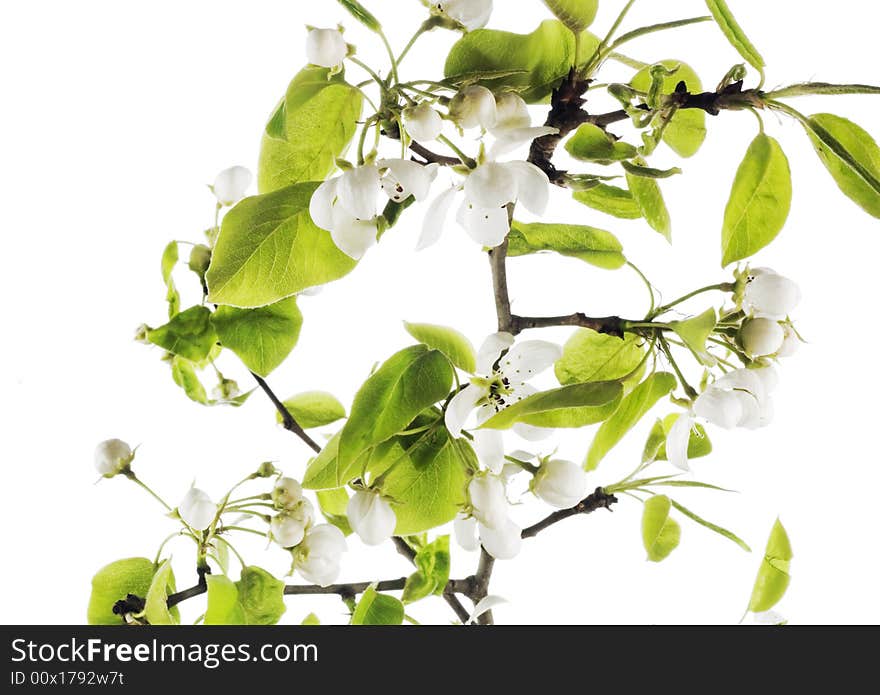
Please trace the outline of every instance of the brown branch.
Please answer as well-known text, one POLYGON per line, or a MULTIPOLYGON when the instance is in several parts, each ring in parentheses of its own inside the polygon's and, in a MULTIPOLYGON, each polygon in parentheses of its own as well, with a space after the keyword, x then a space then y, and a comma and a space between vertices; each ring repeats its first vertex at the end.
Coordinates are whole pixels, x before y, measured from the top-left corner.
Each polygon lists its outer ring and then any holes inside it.
POLYGON ((519 332, 513 326, 508 287, 506 262, 509 242, 506 237, 504 242, 499 246, 490 250, 489 255, 498 324, 498 332, 510 332, 515 335, 519 332))
POLYGON ((510 317, 510 332, 515 335, 525 330, 542 328, 571 326, 591 329, 595 332, 619 337, 623 337, 625 330, 626 321, 616 316, 596 318, 587 316, 581 312, 569 315, 552 317, 527 317, 515 315, 510 317))
POLYGON ((444 166, 456 166, 462 163, 460 158, 443 155, 436 153, 415 141, 412 141, 408 148, 424 159, 429 163, 435 163, 444 166))
POLYGON ((260 387, 266 394, 281 416, 284 428, 297 436, 311 448, 314 452, 319 454, 322 450, 321 446, 311 438, 299 424, 283 403, 272 390, 264 379, 258 375, 252 372, 252 375, 260 387))
MULTIPOLYGON (((481 553, 477 571, 473 579, 473 589, 472 600, 476 604, 487 596, 495 559, 481 546, 481 553)), ((477 623, 481 625, 494 625, 494 618, 491 610, 485 612, 477 618, 477 623)))
POLYGON ((553 525, 571 517, 583 514, 589 514, 599 509, 607 509, 611 512, 611 506, 619 501, 616 496, 607 494, 600 486, 590 495, 573 507, 555 512, 539 522, 523 530, 521 535, 523 539, 531 538, 553 525))
POLYGON ((287 585, 284 589, 284 595, 338 595, 344 598, 351 598, 366 591, 369 587, 375 585, 377 591, 395 591, 404 589, 407 578, 398 579, 375 582, 366 582, 335 584, 326 586, 310 585, 287 585))

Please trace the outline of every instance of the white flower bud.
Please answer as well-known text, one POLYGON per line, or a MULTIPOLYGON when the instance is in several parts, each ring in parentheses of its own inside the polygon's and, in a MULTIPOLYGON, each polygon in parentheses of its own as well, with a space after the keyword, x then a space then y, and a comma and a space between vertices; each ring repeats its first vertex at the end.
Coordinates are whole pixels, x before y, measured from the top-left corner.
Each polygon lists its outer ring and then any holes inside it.
POLYGON ((485 474, 473 478, 469 484, 468 491, 474 517, 483 525, 491 528, 500 527, 508 519, 508 504, 503 481, 497 475, 485 474))
POLYGON ((197 488, 191 488, 180 503, 177 510, 180 517, 188 526, 197 531, 203 531, 211 525, 217 513, 217 506, 204 491, 197 488))
POLYGON ((800 348, 802 342, 794 328, 791 324, 784 324, 783 329, 785 337, 782 346, 775 355, 780 358, 787 358, 792 356, 797 353, 800 348))
POLYGON ((453 525, 454 534, 457 542, 466 551, 474 551, 478 550, 480 546, 477 534, 477 520, 472 517, 467 517, 460 513, 456 518, 453 525))
POLYGON ((397 523, 396 516, 389 503, 376 491, 358 491, 350 498, 347 508, 347 516, 352 528, 366 545, 378 545, 391 538, 397 523))
POLYGON ((299 482, 293 478, 283 477, 277 480, 272 491, 271 495, 273 503, 277 509, 288 510, 293 509, 303 498, 303 491, 299 482))
POLYGON ((484 27, 488 22, 491 16, 493 8, 493 0, 433 0, 432 5, 440 13, 459 23, 468 31, 484 27))
POLYGON ((94 458, 94 465, 99 474, 107 478, 111 478, 123 471, 127 470, 134 456, 130 446, 124 441, 117 439, 111 439, 102 442, 96 447, 94 458))
POLYGON ((414 140, 425 142, 433 141, 442 133, 443 121, 441 115, 427 103, 423 103, 416 106, 410 107, 403 111, 405 129, 414 140))
POLYGON ((785 339, 785 333, 781 325, 776 320, 764 318, 756 318, 744 322, 740 331, 740 339, 747 354, 753 357, 762 357, 776 354, 782 346, 785 339))
POLYGON ((348 47, 341 32, 335 29, 314 29, 309 32, 306 43, 306 52, 308 61, 314 65, 327 68, 334 68, 342 64, 348 53, 348 47))
POLYGON ((213 192, 219 203, 224 206, 232 206, 244 197, 253 180, 253 175, 247 168, 240 166, 235 166, 219 172, 212 187, 213 192))
POLYGON ((294 507, 278 514, 271 520, 271 538, 283 548, 290 548, 298 545, 303 541, 306 531, 313 521, 314 510, 310 502, 306 499, 302 499, 294 507))
POLYGON ((493 127, 497 120, 497 110, 495 98, 491 91, 482 86, 472 85, 461 90, 452 100, 449 107, 449 114, 459 126, 465 129, 480 127, 487 130, 493 127))
POLYGON ((512 559, 518 555, 521 549, 522 541, 522 529, 510 519, 506 518, 498 527, 492 528, 479 524, 479 534, 482 545, 491 556, 498 560, 507 560, 512 559))
POLYGON ((303 541, 297 548, 294 555, 294 565, 296 570, 308 581, 321 586, 326 586, 333 583, 337 578, 340 572, 341 554, 347 550, 347 546, 344 535, 337 527, 327 524, 321 524, 308 530, 303 541))
POLYGON ((797 284, 772 270, 764 268, 759 268, 751 271, 749 280, 744 291, 743 300, 743 308, 752 315, 768 318, 785 319, 801 301, 801 292, 797 284))
POLYGON ((572 507, 586 497, 588 486, 587 476, 582 467, 573 462, 561 460, 552 460, 542 463, 531 485, 533 493, 551 506, 563 509, 572 507))

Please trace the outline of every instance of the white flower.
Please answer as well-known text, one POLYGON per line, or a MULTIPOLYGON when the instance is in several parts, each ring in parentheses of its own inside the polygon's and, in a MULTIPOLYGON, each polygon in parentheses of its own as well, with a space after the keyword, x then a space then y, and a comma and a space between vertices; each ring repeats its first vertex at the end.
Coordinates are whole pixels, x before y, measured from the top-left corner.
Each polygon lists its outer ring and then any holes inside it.
POLYGON ((378 492, 362 490, 355 493, 349 501, 347 508, 347 516, 352 528, 366 545, 378 545, 391 538, 397 523, 396 515, 388 502, 378 492))
POLYGON ((203 531, 211 525, 217 513, 217 506, 204 491, 193 487, 186 494, 178 506, 178 513, 180 517, 188 526, 197 531, 203 531))
POLYGON ((532 482, 532 490, 535 495, 550 505, 562 509, 571 508, 586 497, 588 488, 588 478, 582 467, 573 462, 561 460, 550 460, 542 463, 532 482))
POLYGON ((460 513, 456 518, 453 525, 453 529, 456 540, 461 547, 467 551, 474 551, 478 550, 480 546, 477 534, 478 532, 478 522, 474 517, 470 517, 460 513))
POLYGON ((491 91, 485 87, 478 85, 471 85, 460 90, 451 101, 449 105, 449 113, 454 122, 464 129, 469 129, 479 127, 484 130, 488 130, 497 124, 497 106, 495 97, 491 91))
POLYGON ((503 523, 496 527, 489 527, 482 524, 478 526, 480 540, 483 547, 492 557, 498 560, 507 560, 512 559, 518 555, 521 549, 522 541, 522 530, 512 519, 506 518, 503 523))
POLYGON ((486 26, 491 16, 493 9, 493 0, 432 0, 431 5, 440 14, 446 16, 462 25, 468 32, 486 26))
POLYGON ((403 111, 404 125, 407 132, 414 140, 426 142, 435 140, 442 133, 443 123, 441 115, 427 103, 423 103, 416 106, 408 107, 403 111))
POLYGON ((344 535, 337 527, 327 524, 321 524, 308 530, 303 541, 296 549, 294 553, 294 568, 307 580, 321 586, 326 586, 333 583, 338 577, 341 567, 341 554, 347 550, 347 546, 344 535))
POLYGON ((299 482, 293 478, 283 477, 277 480, 272 491, 271 495, 273 503, 277 509, 288 510, 293 509, 303 498, 303 491, 299 482))
POLYGON ((314 508, 308 500, 303 498, 294 506, 278 514, 272 518, 270 526, 271 538, 283 548, 290 548, 298 545, 303 541, 306 531, 314 521, 314 508))
POLYGON ((797 284, 772 270, 767 268, 758 268, 750 271, 743 296, 743 309, 752 316, 768 318, 783 319, 787 317, 799 303, 801 299, 801 292, 797 284))
POLYGON ((782 346, 776 353, 776 357, 781 358, 785 358, 793 356, 800 348, 802 341, 793 326, 789 323, 782 324, 785 337, 782 346))
POLYGON ((130 446, 124 441, 117 439, 110 439, 100 443, 95 449, 94 458, 94 465, 99 474, 107 478, 111 478, 123 471, 127 470, 134 456, 130 446))
POLYGON ((311 199, 309 211, 313 221, 317 226, 329 231, 334 242, 340 250, 358 261, 376 241, 380 194, 384 192, 390 200, 401 202, 412 196, 419 200, 425 200, 437 170, 437 165, 423 166, 414 162, 400 159, 390 159, 348 170, 341 175, 322 183, 315 191, 311 199))
POLYGON ((496 123, 489 129, 496 141, 490 152, 490 158, 494 159, 542 136, 558 134, 559 129, 545 126, 532 127, 532 121, 526 102, 517 94, 509 92, 496 97, 496 123))
POLYGON ((244 197, 253 180, 253 175, 247 168, 240 166, 235 166, 219 172, 211 188, 220 205, 228 207, 233 205, 244 197))
POLYGON ((508 503, 504 483, 499 476, 491 474, 483 474, 473 478, 468 486, 468 493, 473 516, 481 524, 487 527, 501 527, 508 518, 508 503))
POLYGON ((785 331, 778 321, 771 319, 761 317, 744 321, 740 331, 740 337, 745 352, 751 357, 762 357, 776 354, 782 346, 785 339, 785 331))
POLYGON ((341 65, 348 53, 348 47, 341 32, 336 29, 312 29, 308 35, 306 43, 306 52, 308 61, 314 65, 327 68, 334 68, 341 65))

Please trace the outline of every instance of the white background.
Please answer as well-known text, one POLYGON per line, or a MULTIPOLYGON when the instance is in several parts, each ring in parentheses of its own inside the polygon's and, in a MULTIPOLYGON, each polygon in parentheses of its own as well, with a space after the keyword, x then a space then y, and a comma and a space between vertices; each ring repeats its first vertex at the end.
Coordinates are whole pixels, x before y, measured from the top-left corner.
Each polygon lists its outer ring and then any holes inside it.
MULTIPOLYGON (((0 14, 0 62, 4 67, 0 137, 2 209, 2 451, 3 623, 72 623, 84 621, 91 574, 114 558, 152 554, 173 525, 151 499, 120 478, 95 485, 91 450, 100 439, 118 436, 141 446, 135 468, 141 476, 175 504, 193 479, 216 496, 262 461, 275 460, 291 475, 301 476, 310 451, 274 425, 273 409, 259 394, 241 411, 200 408, 178 392, 159 353, 131 341, 138 323, 161 324, 165 314, 158 258, 168 239, 198 240, 212 218, 212 197, 204 185, 231 163, 255 168, 262 126, 292 76, 304 63, 304 23, 327 26, 344 21, 363 58, 382 66, 377 43, 332 1, 4 2, 0 14)), ((742 616, 771 523, 780 514, 794 545, 793 582, 779 609, 793 624, 879 621, 876 495, 880 485, 877 450, 875 270, 880 251, 880 224, 844 199, 819 163, 800 127, 767 113, 766 126, 790 155, 795 187, 792 217, 776 244, 756 260, 798 280, 805 296, 796 318, 810 345, 783 365, 774 426, 759 432, 711 433, 716 452, 695 465, 696 476, 742 494, 682 493, 680 499, 699 513, 740 533, 756 549, 751 555, 684 519, 681 547, 663 564, 646 563, 640 540, 640 504, 625 498, 613 511, 571 520, 528 542, 519 559, 498 564, 491 591, 511 601, 496 611, 498 621, 530 623, 735 623, 742 616)), ((282 396, 312 389, 331 390, 347 404, 372 365, 408 343, 401 320, 455 325, 478 343, 495 325, 486 259, 453 223, 437 248, 414 254, 420 214, 413 211, 349 277, 300 303, 307 318, 300 345, 271 381, 282 396)), ((619 222, 575 204, 559 190, 551 207, 556 219, 605 227, 619 235, 627 253, 670 298, 698 286, 730 279, 719 265, 720 219, 735 169, 757 126, 749 113, 726 113, 710 121, 708 142, 697 157, 684 163, 685 175, 663 183, 675 225, 673 248, 640 222, 619 222)), ((876 17, 870 3, 838 0, 834 12, 806 10, 804 3, 735 1, 730 3, 767 60, 769 87, 807 80, 880 82, 876 64, 876 17)), ((632 273, 597 271, 577 261, 549 256, 511 261, 511 293, 520 313, 641 314, 645 291, 632 273)), ((646 61, 675 57, 694 64, 710 89, 739 58, 711 23, 635 42, 627 52, 646 61)), ((370 552, 352 540, 342 580, 395 578, 410 571, 390 545, 370 552)), ((834 111, 880 135, 877 97, 801 99, 795 105, 806 112, 834 111)), ((616 449, 591 478, 595 486, 617 481, 635 465, 653 418, 646 418, 627 444, 616 449)), ((399 48, 424 16, 420 2, 370 2, 399 48)), ((498 0, 493 26, 527 32, 549 14, 538 0, 498 0)), ((439 31, 423 40, 405 66, 406 76, 436 76, 454 35, 439 31)), ((637 3, 626 27, 706 13, 700 0, 637 3)), ((296 622, 314 609, 325 623, 345 620, 339 600, 291 598, 285 621, 296 622)), ((287 567, 284 552, 245 546, 250 561, 282 574, 287 567)), ((193 582, 190 546, 171 546, 180 587, 193 582)), ((586 431, 559 439, 561 455, 580 460, 592 436, 586 431)), ((450 614, 438 598, 410 608, 423 621, 446 621, 450 614)), ((532 523, 550 510, 531 501, 514 511, 521 522, 532 523)), ((605 0, 594 30, 604 31, 622 2, 605 0)), ((454 575, 471 572, 477 557, 456 550, 454 575)), ((652 162, 663 167, 680 163, 663 147, 652 162)), ((241 368, 227 361, 228 373, 247 383, 241 368)), ((192 621, 203 608, 195 600, 184 615, 192 621)), ((625 80, 629 71, 613 67, 610 77, 625 80)), ((568 330, 541 335, 564 342, 568 330)))

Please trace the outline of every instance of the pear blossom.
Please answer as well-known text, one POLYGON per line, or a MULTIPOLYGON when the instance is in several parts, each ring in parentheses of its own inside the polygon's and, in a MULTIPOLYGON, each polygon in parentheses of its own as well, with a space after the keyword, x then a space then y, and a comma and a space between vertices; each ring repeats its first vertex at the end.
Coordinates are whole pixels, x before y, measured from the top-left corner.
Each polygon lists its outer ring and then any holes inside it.
POLYGON ((347 508, 347 516, 352 528, 365 544, 374 546, 378 545, 391 538, 397 523, 396 516, 388 501, 382 497, 379 492, 370 490, 360 490, 350 499, 347 508))
POLYGON ((468 493, 472 511, 472 515, 480 524, 490 527, 494 527, 503 525, 508 515, 508 504, 504 483, 499 476, 492 474, 483 474, 473 478, 468 486, 468 493))
POLYGON ((457 541, 465 550, 475 550, 481 545, 493 558, 501 560, 512 559, 520 552, 522 529, 509 517, 509 508, 504 483, 500 476, 489 474, 477 475, 470 483, 468 489, 471 511, 471 517, 459 516, 454 523, 454 530, 457 541))
POLYGON ((542 463, 532 482, 531 488, 535 495, 553 507, 563 509, 572 507, 585 498, 588 490, 588 480, 587 475, 581 466, 573 462, 562 460, 549 460, 542 463))
POLYGON ((430 5, 439 14, 447 17, 460 24, 469 32, 486 26, 491 16, 493 9, 493 0, 433 0, 430 5))
POLYGON ((342 64, 348 53, 348 47, 342 34, 338 29, 325 29, 317 28, 309 31, 306 43, 306 52, 308 61, 314 65, 327 68, 335 68, 342 64))
POLYGON ((463 129, 470 129, 479 127, 483 130, 489 130, 496 125, 498 118, 496 98, 490 90, 480 85, 471 85, 462 89, 454 96, 449 105, 449 114, 453 121, 463 129))
MULTIPOLYGON (((514 345, 515 339, 511 334, 502 332, 490 335, 480 348, 477 358, 477 371, 479 375, 472 378, 469 384, 453 397, 446 409, 445 422, 447 428, 453 438, 460 438, 465 425, 472 412, 476 411, 477 424, 481 424, 505 408, 535 393, 535 389, 526 382, 548 368, 561 358, 562 352, 560 346, 544 341, 527 341, 514 345)), ((480 460, 494 473, 500 472, 504 462, 502 435, 499 430, 477 430, 474 434, 474 446, 480 460)), ((513 426, 516 433, 527 439, 538 440, 544 437, 547 431, 519 423, 513 426)))
POLYGON ((338 578, 341 567, 341 554, 347 550, 347 546, 344 535, 337 527, 327 524, 323 524, 312 527, 306 532, 304 540, 298 545, 294 552, 294 568, 308 581, 321 586, 327 586, 332 583, 338 578))
POLYGON ((218 507, 211 499, 207 493, 193 486, 186 494, 178 506, 177 510, 180 517, 188 526, 197 531, 203 531, 209 527, 216 517, 218 507))
POLYGON ((742 307, 750 315, 756 317, 771 318, 780 320, 786 318, 801 301, 801 291, 796 283, 768 268, 757 268, 749 271, 743 295, 742 307))
POLYGON ((211 188, 220 206, 227 207, 234 205, 244 197, 253 180, 253 176, 249 169, 242 166, 234 166, 219 172, 211 188))
POLYGON ((497 560, 509 560, 514 558, 520 553, 522 542, 522 528, 508 517, 502 524, 493 528, 482 524, 478 525, 481 544, 488 554, 497 560))
POLYGON ((437 171, 437 165, 423 165, 403 159, 387 159, 351 169, 321 184, 315 191, 311 199, 309 211, 313 221, 317 226, 330 232, 333 241, 343 253, 358 260, 376 243, 378 230, 379 198, 383 191, 389 200, 402 202, 411 196, 420 201, 426 199, 437 171))
POLYGON ((488 129, 495 139, 495 143, 490 152, 490 157, 494 159, 540 137, 559 134, 558 128, 543 126, 533 127, 531 117, 526 102, 517 93, 507 92, 496 97, 496 115, 495 124, 488 129))
POLYGON ((274 516, 270 524, 270 537, 283 548, 290 548, 299 545, 303 540, 307 530, 314 521, 314 508, 308 500, 303 498, 294 506, 274 516))
POLYGON ((440 113, 426 103, 422 103, 403 110, 404 125, 407 132, 414 140, 424 142, 433 141, 442 133, 443 121, 440 113))
POLYGON ((272 501, 277 510, 289 510, 295 508, 298 503, 303 500, 303 492, 301 484, 297 480, 287 477, 281 477, 276 481, 271 494, 272 501))
POLYGON ((110 439, 102 442, 97 446, 94 455, 94 465, 99 474, 106 478, 111 478, 128 469, 134 456, 130 446, 125 442, 119 439, 110 439))
POLYGON ((802 342, 800 337, 794 327, 789 322, 782 325, 784 333, 784 338, 782 346, 776 353, 776 357, 781 358, 785 358, 793 356, 800 348, 802 342))
POLYGON ((746 353, 753 357, 762 357, 776 354, 785 341, 785 333, 783 327, 776 320, 760 317, 745 321, 740 331, 740 338, 746 353))

